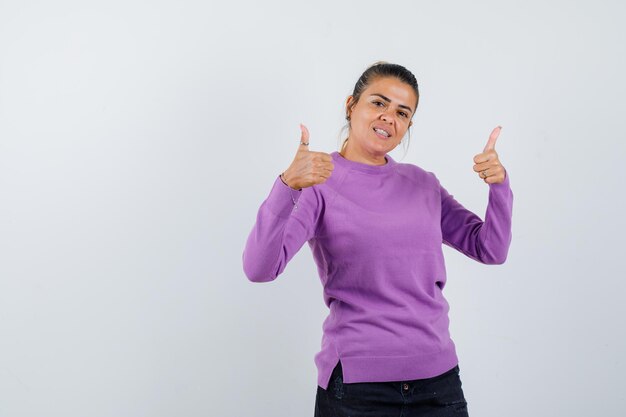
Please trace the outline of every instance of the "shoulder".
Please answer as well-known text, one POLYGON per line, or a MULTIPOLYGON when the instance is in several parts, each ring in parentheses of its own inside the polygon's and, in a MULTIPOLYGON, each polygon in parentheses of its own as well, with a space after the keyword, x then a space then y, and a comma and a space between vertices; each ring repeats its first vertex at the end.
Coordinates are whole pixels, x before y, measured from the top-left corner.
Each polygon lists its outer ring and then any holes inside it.
POLYGON ((397 174, 421 185, 433 187, 439 187, 439 181, 434 173, 423 168, 417 165, 409 163, 402 163, 398 162, 396 165, 395 170, 397 174))

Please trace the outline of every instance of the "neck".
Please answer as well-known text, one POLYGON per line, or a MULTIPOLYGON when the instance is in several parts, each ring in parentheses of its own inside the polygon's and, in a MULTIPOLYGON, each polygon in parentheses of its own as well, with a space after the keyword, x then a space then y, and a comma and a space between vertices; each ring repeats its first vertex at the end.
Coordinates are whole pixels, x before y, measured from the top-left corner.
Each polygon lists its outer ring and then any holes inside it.
POLYGON ((351 161, 377 166, 384 165, 388 163, 384 155, 380 156, 363 155, 358 153, 351 150, 348 141, 347 145, 338 153, 343 157, 351 161))

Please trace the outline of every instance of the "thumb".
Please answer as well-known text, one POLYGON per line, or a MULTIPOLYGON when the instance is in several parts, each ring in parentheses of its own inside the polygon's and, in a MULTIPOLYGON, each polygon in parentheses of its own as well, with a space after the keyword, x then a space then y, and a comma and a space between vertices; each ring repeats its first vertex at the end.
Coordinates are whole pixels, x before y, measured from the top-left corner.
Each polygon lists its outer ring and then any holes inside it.
POLYGON ((307 128, 302 124, 300 124, 301 132, 300 144, 298 150, 307 150, 310 148, 308 147, 309 141, 309 132, 307 128))
POLYGON ((496 126, 498 127, 494 128, 490 135, 487 143, 485 147, 484 148, 483 152, 488 152, 486 151, 491 150, 495 149, 495 147, 496 141, 500 133, 502 127, 500 126, 496 126))

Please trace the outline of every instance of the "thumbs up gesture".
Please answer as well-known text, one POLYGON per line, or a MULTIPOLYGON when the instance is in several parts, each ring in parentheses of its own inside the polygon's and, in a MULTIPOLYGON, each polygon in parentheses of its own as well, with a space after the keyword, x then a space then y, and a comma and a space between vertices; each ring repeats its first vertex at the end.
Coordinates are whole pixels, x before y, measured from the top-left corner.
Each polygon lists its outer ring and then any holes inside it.
POLYGON ((475 165, 473 167, 474 171, 478 172, 479 177, 483 179, 485 183, 491 184, 500 183, 504 181, 506 175, 506 171, 500 162, 495 147, 496 142, 501 130, 501 126, 497 126, 491 133, 482 153, 476 155, 474 158, 475 165))
POLYGON ((292 188, 298 190, 325 182, 330 176, 334 168, 331 155, 323 152, 314 152, 309 150, 309 134, 308 130, 304 125, 300 124, 301 132, 300 145, 299 145, 294 159, 288 169, 281 174, 283 181, 292 188))

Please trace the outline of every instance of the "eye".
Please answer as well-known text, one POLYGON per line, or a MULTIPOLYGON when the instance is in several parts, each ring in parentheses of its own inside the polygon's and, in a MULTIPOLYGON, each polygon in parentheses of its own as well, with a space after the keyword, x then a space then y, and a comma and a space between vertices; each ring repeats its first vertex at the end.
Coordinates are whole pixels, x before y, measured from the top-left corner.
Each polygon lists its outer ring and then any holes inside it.
POLYGON ((373 104, 377 106, 379 105, 377 104, 380 104, 384 106, 384 102, 383 104, 382 102, 377 100, 378 101, 373 101, 373 104))
POLYGON ((406 118, 407 116, 408 118, 408 114, 405 112, 401 112, 403 111, 399 112, 401 116, 406 118))

